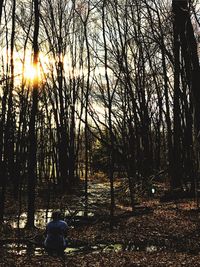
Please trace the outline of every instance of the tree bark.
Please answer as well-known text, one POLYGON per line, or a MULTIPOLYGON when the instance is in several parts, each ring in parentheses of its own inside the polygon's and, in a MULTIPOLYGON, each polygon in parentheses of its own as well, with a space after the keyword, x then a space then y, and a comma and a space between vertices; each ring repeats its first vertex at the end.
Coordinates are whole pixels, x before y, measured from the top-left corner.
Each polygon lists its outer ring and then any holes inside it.
POLYGON ((177 29, 177 26, 174 22, 174 75, 174 100, 173 107, 174 119, 173 123, 174 125, 173 146, 173 158, 172 179, 172 188, 177 188, 181 186, 182 175, 181 172, 181 161, 180 134, 181 136, 180 127, 181 120, 180 115, 180 64, 180 41, 177 29))
POLYGON ((108 174, 110 182, 110 227, 111 231, 113 229, 114 217, 115 200, 114 193, 114 137, 113 133, 112 116, 112 104, 111 91, 108 73, 108 51, 106 37, 106 0, 103 1, 102 14, 102 20, 104 49, 104 64, 105 72, 106 86, 108 101, 108 105, 107 103, 108 109, 108 119, 109 139, 109 146, 108 150, 109 154, 109 174, 108 174))
POLYGON ((198 176, 199 176, 200 166, 200 92, 199 88, 200 82, 200 68, 198 55, 197 50, 197 45, 190 16, 190 12, 189 8, 190 1, 186 0, 179 1, 177 0, 173 0, 172 3, 175 24, 177 25, 178 33, 180 37, 181 49, 185 65, 187 77, 187 81, 189 86, 191 97, 193 105, 193 115, 194 131, 195 143, 196 159, 198 176))
POLYGON ((39 23, 39 5, 38 0, 34 0, 34 9, 35 23, 34 27, 33 46, 33 65, 35 69, 36 73, 33 82, 32 101, 32 105, 30 121, 29 126, 29 151, 28 174, 28 204, 27 227, 30 227, 28 228, 34 227, 35 202, 35 190, 37 178, 37 159, 36 155, 37 153, 36 120, 38 109, 38 93, 39 85, 37 69, 38 69, 39 46, 38 45, 39 23))
POLYGON ((2 14, 3 4, 4 0, 0 0, 0 24, 1 26, 1 22, 2 14))

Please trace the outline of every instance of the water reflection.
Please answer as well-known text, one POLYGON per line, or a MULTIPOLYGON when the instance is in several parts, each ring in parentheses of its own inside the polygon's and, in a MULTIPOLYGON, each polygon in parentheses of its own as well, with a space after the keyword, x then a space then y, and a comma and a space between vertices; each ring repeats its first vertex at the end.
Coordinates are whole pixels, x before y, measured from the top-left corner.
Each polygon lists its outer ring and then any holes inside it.
POLYGON ((157 246, 151 245, 146 247, 146 252, 156 252, 158 250, 157 246))
POLYGON ((104 247, 102 251, 105 252, 111 252, 112 251, 117 252, 123 250, 123 245, 121 244, 109 244, 111 245, 106 245, 105 249, 104 247))
POLYGON ((10 254, 11 252, 17 255, 22 255, 26 254, 26 252, 27 246, 24 244, 13 243, 4 245, 3 246, 4 249, 5 247, 10 254))
MULTIPOLYGON (((27 255, 31 255, 40 256, 45 254, 46 253, 44 247, 35 247, 34 245, 30 244, 18 243, 13 242, 13 243, 4 244, 3 247, 9 253, 11 253, 15 255, 20 255, 22 256, 27 255)), ((82 247, 68 247, 65 249, 65 253, 68 254, 73 254, 78 252, 85 251, 85 247, 81 246, 82 247)))
POLYGON ((159 245, 153 245, 142 243, 143 242, 136 244, 138 243, 133 243, 131 242, 125 246, 124 249, 124 250, 129 251, 145 251, 149 253, 156 252, 159 250, 165 250, 166 248, 166 246, 161 245, 157 246, 159 245))
MULTIPOLYGON (((158 247, 153 245, 147 245, 143 244, 143 246, 138 246, 134 244, 130 245, 126 245, 118 243, 115 243, 107 244, 100 243, 93 246, 68 247, 64 250, 67 255, 72 255, 78 253, 99 253, 103 252, 107 253, 112 252, 117 252, 125 250, 132 251, 145 251, 148 253, 158 252, 158 247)), ((6 252, 12 253, 16 255, 36 255, 38 256, 43 255, 46 253, 44 248, 42 247, 38 247, 31 244, 18 243, 16 242, 17 243, 12 242, 14 243, 4 244, 3 247, 8 251, 6 252)), ((163 250, 165 248, 160 246, 159 250, 163 250)))
MULTIPOLYGON (((45 228, 45 226, 51 219, 52 214, 52 210, 51 210, 40 209, 35 212, 35 226, 39 228, 45 228)), ((11 227, 16 228, 24 228, 26 226, 27 220, 27 214, 28 213, 24 212, 20 215, 19 220, 19 222, 17 218, 12 218, 14 219, 9 220, 11 227)))
POLYGON ((14 243, 4 244, 3 247, 8 251, 6 252, 11 253, 15 255, 22 255, 20 256, 27 255, 40 255, 44 254, 44 248, 40 247, 34 247, 33 245, 29 244, 29 245, 22 243, 16 243, 12 242, 14 243))
MULTIPOLYGON (((53 210, 51 209, 48 210, 44 209, 38 209, 35 213, 35 226, 39 228, 45 228, 46 224, 51 220, 53 210)), ((12 218, 8 220, 8 221, 11 226, 11 227, 16 228, 23 228, 26 226, 27 220, 27 214, 28 213, 24 212, 20 215, 19 219, 19 223, 18 220, 18 218, 12 218)), ((78 211, 76 214, 76 216, 80 217, 84 217, 84 211, 78 211)), ((74 211, 67 211, 63 213, 65 214, 65 217, 70 217, 73 212, 74 211)), ((94 213, 90 212, 88 212, 88 216, 90 217, 94 216, 94 213)))

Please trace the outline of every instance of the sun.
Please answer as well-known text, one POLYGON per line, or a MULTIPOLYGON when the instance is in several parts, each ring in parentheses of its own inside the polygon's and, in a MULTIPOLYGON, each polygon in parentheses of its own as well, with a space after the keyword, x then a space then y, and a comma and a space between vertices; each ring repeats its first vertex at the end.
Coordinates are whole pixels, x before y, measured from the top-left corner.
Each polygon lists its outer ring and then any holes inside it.
POLYGON ((24 68, 24 72, 23 74, 26 81, 30 83, 34 83, 36 81, 40 81, 41 79, 41 73, 40 69, 38 65, 34 65, 30 63, 30 64, 27 63, 24 68))

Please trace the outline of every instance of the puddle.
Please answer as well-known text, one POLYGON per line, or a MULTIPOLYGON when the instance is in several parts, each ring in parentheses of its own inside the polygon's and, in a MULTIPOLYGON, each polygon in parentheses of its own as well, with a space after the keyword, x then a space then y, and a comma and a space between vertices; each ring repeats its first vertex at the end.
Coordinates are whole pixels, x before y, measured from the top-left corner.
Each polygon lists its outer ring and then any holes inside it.
MULTIPOLYGON (((31 255, 40 256, 45 254, 46 252, 44 247, 36 247, 33 245, 26 244, 22 243, 8 243, 10 244, 5 244, 4 243, 3 248, 5 248, 8 253, 11 253, 15 255, 20 255, 22 256, 27 255, 31 255)), ((65 249, 65 254, 76 254, 74 253, 80 252, 85 250, 84 247, 69 247, 65 249)))
MULTIPOLYGON (((100 243, 93 246, 68 247, 65 250, 65 254, 68 255, 73 255, 79 253, 99 253, 103 252, 107 253, 111 252, 128 251, 145 251, 148 253, 152 253, 164 249, 164 247, 160 248, 156 246, 152 245, 145 246, 145 245, 140 247, 134 244, 129 245, 131 244, 126 245, 118 243, 114 244, 106 244, 100 243)), ((9 253, 16 255, 31 255, 40 256, 45 254, 46 253, 44 248, 42 247, 36 247, 33 245, 21 243, 10 243, 8 244, 4 244, 3 246, 7 251, 9 253)))
POLYGON ((121 244, 110 244, 112 245, 107 245, 106 247, 101 250, 104 252, 116 252, 124 250, 123 249, 123 245, 121 244))
POLYGON ((153 245, 146 247, 146 252, 154 252, 158 251, 158 247, 153 245))
POLYGON ((139 244, 129 243, 131 244, 126 245, 125 248, 126 251, 144 251, 148 253, 152 253, 154 252, 166 250, 166 246, 165 246, 149 245, 141 243, 139 244))
MULTIPOLYGON (((39 228, 43 228, 44 229, 47 223, 52 220, 52 209, 47 210, 43 209, 37 209, 35 213, 35 226, 39 228)), ((6 220, 10 224, 12 228, 18 228, 18 224, 19 226, 19 228, 23 228, 26 226, 27 218, 27 214, 28 213, 24 212, 20 215, 19 224, 17 216, 14 218, 10 218, 6 220)), ((84 211, 79 211, 76 213, 76 217, 84 217, 84 211)), ((71 217, 71 214, 73 214, 73 211, 71 211, 71 213, 68 211, 65 212, 65 217, 71 217)), ((94 213, 90 212, 88 212, 88 217, 90 217, 94 216, 94 213)))
POLYGON ((6 249, 8 253, 11 253, 15 255, 33 255, 37 256, 39 255, 43 255, 45 251, 44 248, 36 247, 22 243, 11 243, 7 244, 4 244, 3 247, 4 248, 6 249))
MULTIPOLYGON (((92 212, 97 210, 97 205, 104 205, 105 203, 109 203, 110 199, 110 193, 109 184, 93 183, 89 183, 88 188, 88 211, 87 215, 88 217, 92 217, 94 216, 94 212, 92 212)), ((62 212, 66 215, 64 216, 70 220, 72 214, 77 210, 76 216, 77 220, 81 220, 83 218, 84 220, 84 215, 85 210, 84 203, 84 197, 82 198, 77 198, 76 196, 72 198, 69 195, 68 203, 70 203, 70 211, 67 210, 67 208, 62 212)), ((37 209, 35 213, 35 226, 39 228, 44 229, 47 223, 51 220, 52 214, 53 209, 37 209)), ((27 220, 27 212, 21 213, 18 223, 18 215, 14 214, 11 216, 9 216, 4 220, 8 223, 14 228, 23 228, 26 226, 27 220)))
POLYGON ((27 250, 27 245, 23 244, 12 243, 10 244, 2 245, 4 246, 2 247, 7 249, 7 252, 12 253, 14 253, 16 255, 25 255, 27 250))

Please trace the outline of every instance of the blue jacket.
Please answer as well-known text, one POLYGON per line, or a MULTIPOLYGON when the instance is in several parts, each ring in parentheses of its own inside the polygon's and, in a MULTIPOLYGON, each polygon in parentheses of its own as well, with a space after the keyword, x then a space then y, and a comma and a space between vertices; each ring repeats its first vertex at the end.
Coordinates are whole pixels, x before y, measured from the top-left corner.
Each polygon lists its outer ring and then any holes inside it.
POLYGON ((44 243, 45 247, 51 249, 56 250, 65 249, 67 245, 65 238, 65 235, 68 228, 69 228, 66 222, 61 220, 54 220, 48 223, 46 228, 47 236, 44 243))

